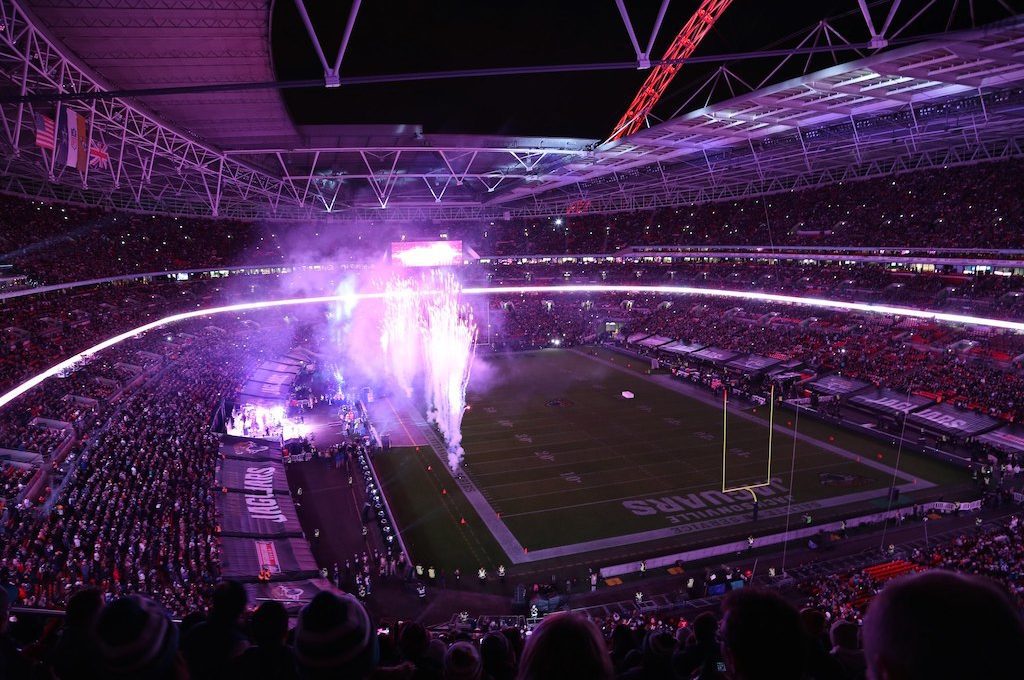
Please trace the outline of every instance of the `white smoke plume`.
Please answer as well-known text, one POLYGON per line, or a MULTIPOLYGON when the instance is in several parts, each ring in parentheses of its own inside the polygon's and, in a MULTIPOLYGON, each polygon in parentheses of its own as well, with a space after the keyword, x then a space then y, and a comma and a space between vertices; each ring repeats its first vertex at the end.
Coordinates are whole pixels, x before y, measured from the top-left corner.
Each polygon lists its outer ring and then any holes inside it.
POLYGON ((421 363, 421 345, 420 302, 410 280, 402 278, 392 278, 386 283, 380 341, 390 376, 405 392, 407 397, 412 397, 414 382, 421 363))

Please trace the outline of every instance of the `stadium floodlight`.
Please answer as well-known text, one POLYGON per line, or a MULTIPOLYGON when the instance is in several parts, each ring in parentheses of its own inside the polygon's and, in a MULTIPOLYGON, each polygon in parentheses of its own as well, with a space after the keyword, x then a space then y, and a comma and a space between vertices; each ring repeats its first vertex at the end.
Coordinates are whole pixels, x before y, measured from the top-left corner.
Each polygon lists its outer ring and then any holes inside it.
MULTIPOLYGON (((749 300, 761 302, 799 305, 838 310, 890 315, 952 323, 1004 329, 1024 333, 1024 322, 885 305, 736 290, 701 288, 689 286, 573 284, 569 285, 473 287, 463 288, 461 294, 468 295, 547 293, 557 294, 574 293, 598 293, 689 295, 749 300)), ((224 313, 252 311, 276 307, 345 302, 384 298, 384 292, 351 293, 335 295, 253 301, 189 311, 170 315, 114 336, 68 358, 25 381, 0 396, 0 408, 49 378, 72 368, 84 359, 143 333, 185 320, 224 313)), ((437 291, 419 290, 417 295, 433 295, 437 291)))

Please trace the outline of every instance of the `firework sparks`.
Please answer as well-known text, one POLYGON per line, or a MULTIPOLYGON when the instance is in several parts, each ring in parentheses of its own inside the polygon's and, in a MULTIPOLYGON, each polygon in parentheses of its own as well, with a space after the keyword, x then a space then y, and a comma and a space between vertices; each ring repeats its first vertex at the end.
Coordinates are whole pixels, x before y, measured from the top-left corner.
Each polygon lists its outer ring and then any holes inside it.
POLYGON ((466 406, 465 396, 475 351, 477 328, 470 306, 460 304, 461 288, 454 276, 449 273, 433 272, 422 280, 419 289, 408 279, 394 279, 387 284, 384 295, 384 311, 381 326, 381 342, 389 372, 398 385, 411 396, 415 379, 421 377, 428 421, 437 427, 447 444, 449 465, 454 469, 460 465, 464 453, 461 444, 461 425, 466 406))
POLYGON ((432 272, 430 279, 432 295, 423 297, 422 341, 423 345, 425 392, 427 403, 427 418, 437 426, 447 442, 449 466, 454 470, 461 464, 464 453, 461 443, 461 426, 466 407, 466 394, 476 347, 477 329, 470 306, 459 303, 461 289, 455 277, 449 273, 432 272))
POLYGON ((384 309, 380 339, 388 369, 396 383, 411 397, 422 354, 420 338, 420 301, 410 281, 406 279, 393 279, 387 283, 384 296, 384 309))

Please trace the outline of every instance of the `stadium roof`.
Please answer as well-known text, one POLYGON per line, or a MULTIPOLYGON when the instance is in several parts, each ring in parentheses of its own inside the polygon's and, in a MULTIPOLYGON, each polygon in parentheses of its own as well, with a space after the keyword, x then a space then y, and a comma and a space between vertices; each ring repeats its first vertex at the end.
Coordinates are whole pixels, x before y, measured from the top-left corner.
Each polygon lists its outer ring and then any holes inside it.
MULTIPOLYGON (((105 81, 121 89, 139 89, 165 86, 198 85, 275 80, 269 46, 269 0, 222 0, 216 3, 193 0, 123 1, 40 0, 29 4, 53 37, 105 81)), ((239 92, 212 92, 151 99, 148 105, 156 115, 211 145, 226 149, 262 144, 297 145, 298 136, 276 89, 239 92)))
POLYGON ((52 198, 127 210, 262 219, 484 219, 632 209, 754 195, 902 171, 1021 154, 1024 131, 1024 21, 1020 16, 995 25, 889 46, 885 30, 871 29, 875 53, 792 79, 749 86, 724 63, 707 86, 727 81, 733 95, 721 102, 684 111, 633 136, 611 143, 582 139, 424 134, 417 126, 296 127, 291 123, 277 90, 272 85, 225 91, 224 83, 273 83, 269 48, 269 3, 262 0, 226 0, 214 6, 195 0, 37 0, 0 0, 0 64, 7 82, 2 94, 4 163, 0 189, 36 198, 52 198), (89 120, 89 143, 105 149, 83 172, 59 162, 54 151, 37 147, 35 133, 40 114, 60 120, 69 108, 89 120), (143 90, 171 85, 191 87, 172 96, 143 96, 143 90))

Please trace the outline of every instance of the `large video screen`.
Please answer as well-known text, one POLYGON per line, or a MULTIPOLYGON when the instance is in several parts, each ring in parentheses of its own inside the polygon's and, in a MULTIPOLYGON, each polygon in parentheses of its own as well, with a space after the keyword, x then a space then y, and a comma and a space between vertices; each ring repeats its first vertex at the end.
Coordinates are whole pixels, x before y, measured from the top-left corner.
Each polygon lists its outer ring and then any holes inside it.
POLYGON ((463 260, 462 242, 460 240, 450 241, 391 242, 391 253, 392 263, 410 267, 451 266, 462 264, 463 260))

